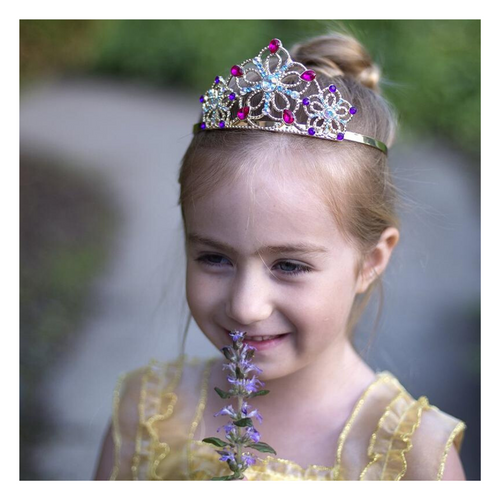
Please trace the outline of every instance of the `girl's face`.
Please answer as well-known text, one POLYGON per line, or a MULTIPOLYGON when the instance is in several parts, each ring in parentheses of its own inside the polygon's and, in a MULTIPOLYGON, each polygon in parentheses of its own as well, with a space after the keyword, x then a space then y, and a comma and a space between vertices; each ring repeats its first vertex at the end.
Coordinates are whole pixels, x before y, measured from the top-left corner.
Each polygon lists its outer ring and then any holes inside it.
POLYGON ((264 371, 260 378, 268 380, 288 375, 322 359, 325 363, 334 360, 333 353, 347 341, 345 330, 348 317, 355 295, 360 291, 361 281, 355 277, 356 252, 342 237, 326 207, 303 182, 292 178, 278 181, 270 174, 256 176, 253 182, 254 199, 250 196, 249 179, 241 179, 231 186, 222 188, 186 209, 187 245, 187 274, 186 289, 187 299, 193 318, 210 341, 219 349, 232 343, 227 331, 234 330, 247 331, 247 337, 288 334, 274 347, 256 351, 255 363, 264 371), (300 247, 295 250, 270 247, 300 247))

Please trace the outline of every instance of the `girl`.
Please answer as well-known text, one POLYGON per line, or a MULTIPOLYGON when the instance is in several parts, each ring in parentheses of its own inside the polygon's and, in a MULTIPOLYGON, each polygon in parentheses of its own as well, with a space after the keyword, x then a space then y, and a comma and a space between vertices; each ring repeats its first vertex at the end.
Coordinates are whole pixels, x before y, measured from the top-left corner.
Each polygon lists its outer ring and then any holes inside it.
MULTIPOLYGON (((262 440, 277 450, 277 457, 254 452, 261 459, 244 473, 248 480, 413 480, 466 479, 458 456, 466 425, 430 404, 425 395, 415 400, 390 372, 375 373, 354 350, 351 341, 352 329, 386 268, 399 239, 396 197, 387 163, 387 148, 394 144, 395 117, 378 91, 379 71, 362 46, 350 36, 333 34, 312 39, 288 52, 279 39, 273 39, 258 55, 232 67, 230 78, 216 77, 210 89, 200 99, 204 113, 182 162, 179 179, 187 261, 186 294, 190 312, 201 330, 218 349, 231 343, 230 330, 246 331, 246 342, 257 349, 254 361, 270 394, 256 400, 263 420, 258 429, 262 440)), ((226 388, 223 355, 209 360, 191 360, 183 354, 173 364, 156 362, 121 377, 115 392, 113 417, 104 443, 96 478, 127 479, 205 480, 230 473, 228 466, 203 438, 216 435, 225 417, 213 417, 224 406, 214 387, 226 388)))

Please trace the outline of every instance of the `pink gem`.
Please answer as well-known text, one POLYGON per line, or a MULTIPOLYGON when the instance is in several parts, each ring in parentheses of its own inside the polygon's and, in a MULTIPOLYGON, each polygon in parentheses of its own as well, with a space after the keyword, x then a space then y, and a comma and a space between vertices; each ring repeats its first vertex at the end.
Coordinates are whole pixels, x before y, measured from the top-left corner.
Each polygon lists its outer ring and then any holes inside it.
POLYGON ((240 120, 245 120, 248 115, 250 110, 248 106, 241 108, 237 113, 237 115, 240 120))
POLYGON ((292 124, 293 123, 295 119, 293 113, 289 110, 285 109, 283 113, 283 117, 284 121, 288 124, 292 124))
POLYGON ((281 45, 281 43, 279 39, 276 38, 270 41, 269 48, 270 52, 274 54, 275 53, 278 51, 281 45))
POLYGON ((234 65, 231 69, 231 73, 233 76, 240 77, 243 75, 243 70, 240 66, 236 65, 234 65))
POLYGON ((315 72, 311 70, 308 70, 306 71, 300 75, 301 79, 305 80, 306 81, 312 81, 316 78, 316 74, 315 72))

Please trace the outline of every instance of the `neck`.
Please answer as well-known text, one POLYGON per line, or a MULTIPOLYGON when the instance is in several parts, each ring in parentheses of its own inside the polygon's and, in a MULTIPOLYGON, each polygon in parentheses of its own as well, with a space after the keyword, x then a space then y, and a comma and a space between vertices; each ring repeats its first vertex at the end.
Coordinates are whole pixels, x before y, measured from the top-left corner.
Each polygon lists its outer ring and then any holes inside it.
POLYGON ((365 386, 374 378, 374 373, 359 356, 349 341, 345 341, 324 352, 321 358, 297 371, 281 378, 266 381, 265 389, 271 390, 273 398, 259 398, 259 406, 275 408, 287 408, 291 411, 304 409, 304 407, 327 410, 333 408, 338 412, 343 410, 350 411, 365 386))
MULTIPOLYGON (((304 408, 310 408, 320 414, 328 414, 331 410, 337 413, 349 413, 362 392, 375 378, 375 374, 356 352, 350 342, 346 340, 341 343, 334 345, 314 362, 288 375, 276 379, 266 380, 264 389, 271 391, 269 396, 260 397, 249 401, 251 405, 259 409, 263 415, 282 415, 285 408, 289 415, 304 413, 304 408)), ((226 362, 224 358, 214 368, 214 376, 222 383, 222 364, 226 362)))

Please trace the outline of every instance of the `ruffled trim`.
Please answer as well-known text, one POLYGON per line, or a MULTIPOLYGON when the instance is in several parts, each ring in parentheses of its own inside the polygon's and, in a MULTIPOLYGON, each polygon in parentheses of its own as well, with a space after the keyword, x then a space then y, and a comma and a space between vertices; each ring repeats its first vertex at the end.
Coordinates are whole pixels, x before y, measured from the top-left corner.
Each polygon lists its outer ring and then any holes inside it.
MULTIPOLYGON (((330 481, 334 480, 334 467, 326 467, 314 465, 310 465, 306 468, 301 467, 300 465, 292 461, 268 455, 265 459, 261 459, 251 467, 245 471, 245 475, 249 481, 272 480, 281 480, 316 481, 321 480, 330 481)), ((219 461, 219 455, 214 451, 218 448, 213 445, 196 440, 191 442, 193 460, 192 463, 195 473, 191 473, 191 479, 210 479, 211 477, 231 474, 226 464, 219 461)))
POLYGON ((368 454, 370 461, 360 475, 360 480, 400 480, 405 474, 407 470, 407 464, 405 456, 412 448, 411 438, 420 424, 422 412, 429 407, 428 399, 424 395, 415 401, 406 392, 401 391, 391 402, 378 422, 376 430, 371 436, 368 454))
POLYGON ((437 480, 441 482, 444 470, 449 451, 454 443, 459 453, 461 446, 466 426, 464 422, 460 421, 455 427, 451 433, 448 439, 441 459, 440 466, 438 471, 437 480))
POLYGON ((143 377, 139 407, 140 422, 136 442, 136 452, 134 456, 132 470, 134 479, 145 478, 156 480, 164 479, 157 472, 160 464, 170 453, 170 446, 165 442, 160 440, 159 433, 157 429, 158 424, 172 416, 178 397, 173 391, 176 389, 181 377, 186 356, 180 356, 177 360, 166 364, 160 364, 154 359, 150 361, 149 368, 143 377), (143 438, 143 430, 147 433, 143 438), (166 388, 163 386, 168 382, 166 388), (165 411, 161 409, 166 406, 165 411))

